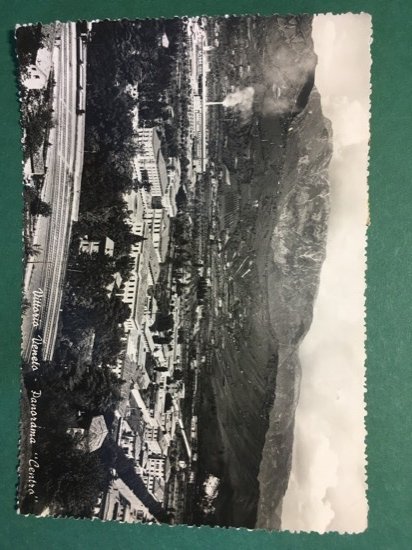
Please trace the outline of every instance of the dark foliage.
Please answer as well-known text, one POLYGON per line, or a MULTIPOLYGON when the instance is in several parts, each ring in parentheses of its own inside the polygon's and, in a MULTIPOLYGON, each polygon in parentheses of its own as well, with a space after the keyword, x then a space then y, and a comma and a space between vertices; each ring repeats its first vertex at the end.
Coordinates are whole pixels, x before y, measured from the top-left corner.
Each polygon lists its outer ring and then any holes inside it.
POLYGON ((49 204, 41 200, 39 192, 33 187, 25 186, 24 189, 24 199, 25 205, 27 209, 32 216, 40 216, 38 215, 46 216, 50 216, 52 210, 49 204))
POLYGON ((21 26, 16 31, 16 51, 21 65, 25 65, 36 62, 35 61, 38 49, 42 46, 42 38, 41 24, 39 23, 36 25, 21 26))

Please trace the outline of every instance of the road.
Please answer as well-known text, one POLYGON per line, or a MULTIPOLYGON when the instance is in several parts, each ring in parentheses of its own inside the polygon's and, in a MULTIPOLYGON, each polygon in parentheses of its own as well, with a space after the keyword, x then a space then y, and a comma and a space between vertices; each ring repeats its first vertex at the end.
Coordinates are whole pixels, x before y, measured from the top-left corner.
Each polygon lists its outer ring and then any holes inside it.
MULTIPOLYGON (((77 62, 76 26, 72 22, 60 26, 60 38, 58 32, 53 51, 53 76, 55 82, 53 104, 55 126, 50 130, 46 164, 47 170, 42 191, 42 200, 50 204, 53 213, 48 217, 39 216, 33 241, 41 251, 39 255, 31 258, 27 265, 24 280, 24 293, 31 305, 24 315, 22 323, 22 356, 26 362, 30 358, 34 333, 32 304, 33 300, 33 292, 39 289, 43 291, 40 312, 40 326, 35 329, 43 334, 42 357, 45 361, 52 359, 56 340, 71 232, 72 221, 77 219, 83 161, 85 118, 85 114, 76 114, 77 62)), ((81 68, 85 82, 86 62, 85 58, 81 68)))

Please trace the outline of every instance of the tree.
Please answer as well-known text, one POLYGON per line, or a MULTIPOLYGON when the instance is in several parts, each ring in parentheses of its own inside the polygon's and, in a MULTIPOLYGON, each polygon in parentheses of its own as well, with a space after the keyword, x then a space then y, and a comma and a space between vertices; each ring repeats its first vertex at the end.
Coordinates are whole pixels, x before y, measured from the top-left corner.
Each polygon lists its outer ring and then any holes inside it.
POLYGON ((92 365, 85 371, 84 375, 78 383, 74 387, 69 398, 78 410, 87 412, 93 415, 101 414, 114 408, 121 398, 121 387, 124 382, 117 377, 108 367, 99 367, 92 365))
POLYGON ((172 408, 173 404, 173 400, 171 395, 168 391, 166 394, 165 401, 165 410, 166 412, 172 408))
POLYGON ((41 30, 41 23, 36 25, 29 25, 21 26, 16 29, 16 47, 19 60, 22 65, 33 63, 35 62, 38 49, 42 47, 43 42, 43 38, 41 30))
POLYGON ((154 335, 153 337, 153 341, 157 344, 161 345, 165 344, 169 344, 171 341, 172 337, 170 333, 169 332, 166 336, 162 336, 154 335))
POLYGON ((29 308, 31 307, 31 303, 30 302, 26 296, 23 296, 21 304, 21 315, 24 315, 29 308))
POLYGON ((37 207, 37 213, 42 216, 47 217, 51 215, 52 209, 49 203, 43 202, 45 201, 40 200, 37 207))
POLYGON ((156 314, 156 319, 154 324, 149 328, 154 332, 158 331, 159 332, 165 332, 173 329, 174 323, 173 314, 163 313, 161 312, 156 314))
POLYGON ((134 259, 127 255, 123 255, 116 260, 116 269, 121 275, 123 279, 128 279, 134 266, 134 259))
POLYGON ((56 506, 60 507, 63 514, 75 517, 90 517, 101 493, 103 488, 103 481, 107 475, 104 468, 99 459, 95 454, 86 454, 79 452, 74 452, 69 456, 65 455, 66 461, 66 471, 61 474, 58 481, 58 489, 54 495, 53 500, 56 506))
POLYGON ((187 196, 182 186, 180 186, 177 194, 175 199, 178 210, 183 210, 185 207, 187 203, 187 196))
POLYGON ((179 381, 183 379, 183 371, 180 369, 175 369, 173 375, 173 377, 175 381, 179 381))
POLYGON ((39 193, 34 187, 28 186, 26 185, 24 188, 24 199, 30 214, 34 216, 39 215, 48 216, 52 213, 51 205, 41 200, 39 193))
POLYGON ((52 514, 66 515, 77 517, 91 517, 94 507, 108 480, 108 475, 97 453, 87 453, 77 448, 79 437, 74 437, 64 432, 40 433, 36 449, 39 458, 38 463, 42 466, 37 469, 37 486, 38 497, 42 499, 45 506, 49 506, 52 514))
POLYGON ((37 257, 40 253, 40 249, 39 245, 33 245, 25 235, 24 242, 24 256, 27 262, 30 257, 37 257))

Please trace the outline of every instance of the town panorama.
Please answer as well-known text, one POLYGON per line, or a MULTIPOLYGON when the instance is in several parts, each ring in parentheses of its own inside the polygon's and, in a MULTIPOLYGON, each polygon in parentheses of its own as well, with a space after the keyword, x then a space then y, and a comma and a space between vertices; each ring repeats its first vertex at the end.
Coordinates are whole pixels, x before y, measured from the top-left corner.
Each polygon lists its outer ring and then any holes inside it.
POLYGON ((281 504, 290 472, 294 412, 300 383, 295 350, 309 326, 319 271, 324 257, 328 186, 326 171, 331 153, 330 124, 322 115, 319 95, 313 86, 316 61, 311 38, 311 17, 250 16, 161 20, 84 22, 18 27, 16 34, 20 68, 24 163, 24 283, 22 341, 23 367, 19 502, 20 513, 139 522, 246 527, 267 526, 265 516, 276 518, 269 527, 279 528, 281 504))

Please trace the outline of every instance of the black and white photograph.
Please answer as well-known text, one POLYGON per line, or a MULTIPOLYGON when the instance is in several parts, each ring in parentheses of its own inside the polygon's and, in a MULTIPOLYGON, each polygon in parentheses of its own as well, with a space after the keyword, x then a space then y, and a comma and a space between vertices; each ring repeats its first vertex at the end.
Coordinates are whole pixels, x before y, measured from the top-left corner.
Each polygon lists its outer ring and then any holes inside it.
POLYGON ((20 430, 17 500, 18 513, 133 523, 229 527, 278 531, 360 533, 368 527, 365 414, 365 284, 368 212, 368 164, 372 22, 368 13, 335 15, 257 15, 39 23, 16 26, 22 147, 22 186, 24 202, 20 430))

